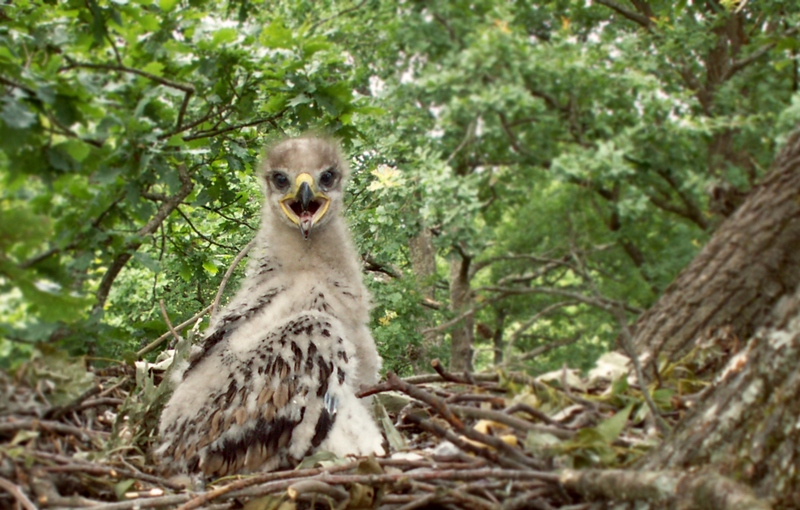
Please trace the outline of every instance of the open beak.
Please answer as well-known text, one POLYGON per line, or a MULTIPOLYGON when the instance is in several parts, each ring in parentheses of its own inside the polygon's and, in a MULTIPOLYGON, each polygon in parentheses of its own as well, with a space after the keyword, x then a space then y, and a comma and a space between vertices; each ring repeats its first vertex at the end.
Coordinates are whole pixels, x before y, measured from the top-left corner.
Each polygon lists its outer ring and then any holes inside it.
POLYGON ((317 224, 326 213, 330 204, 330 199, 317 188, 311 175, 307 173, 301 173, 296 179, 292 188, 280 202, 281 207, 285 215, 300 228, 301 233, 306 240, 308 239, 312 228, 317 224))

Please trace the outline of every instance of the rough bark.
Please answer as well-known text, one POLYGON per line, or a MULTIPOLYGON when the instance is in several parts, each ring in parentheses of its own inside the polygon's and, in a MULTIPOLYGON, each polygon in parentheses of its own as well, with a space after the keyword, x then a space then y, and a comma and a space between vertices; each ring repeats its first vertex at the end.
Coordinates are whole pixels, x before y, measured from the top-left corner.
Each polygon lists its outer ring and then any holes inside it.
POLYGON ((409 241, 409 250, 411 266, 420 289, 424 297, 435 301, 435 283, 432 279, 436 272, 435 250, 430 229, 423 228, 419 235, 412 237, 409 241))
POLYGON ((800 158, 800 132, 795 132, 777 159, 770 174, 750 193, 741 207, 721 225, 706 247, 666 290, 661 299, 639 319, 636 326, 634 342, 638 352, 645 360, 662 354, 672 359, 687 352, 701 335, 722 327, 730 327, 739 338, 747 339, 767 320, 770 311, 781 297, 794 290, 800 282, 800 158))
POLYGON ((757 497, 770 501, 774 508, 800 508, 800 502, 800 429, 797 418, 800 412, 800 289, 800 129, 792 135, 774 163, 771 173, 749 194, 740 208, 721 225, 709 243, 666 291, 662 297, 637 323, 635 337, 636 350, 645 357, 664 355, 674 359, 696 346, 700 340, 718 339, 733 355, 664 443, 639 463, 637 470, 699 471, 719 474, 752 487, 757 497))
POLYGON ((782 300, 776 308, 775 327, 762 330, 750 340, 745 348, 730 359, 727 365, 716 378, 714 386, 706 392, 688 416, 682 421, 667 442, 645 459, 638 468, 676 469, 684 471, 709 466, 719 473, 751 486, 758 497, 771 500, 774 508, 800 508, 800 473, 797 469, 800 459, 800 431, 797 418, 800 413, 800 371, 797 364, 800 359, 800 291, 782 300))
MULTIPOLYGON (((471 259, 459 254, 454 254, 450 266, 450 309, 457 316, 468 310, 471 304, 470 274, 469 269, 471 259)), ((451 357, 449 367, 451 371, 470 371, 472 367, 472 362, 474 319, 473 315, 469 315, 454 327, 451 333, 451 357)))

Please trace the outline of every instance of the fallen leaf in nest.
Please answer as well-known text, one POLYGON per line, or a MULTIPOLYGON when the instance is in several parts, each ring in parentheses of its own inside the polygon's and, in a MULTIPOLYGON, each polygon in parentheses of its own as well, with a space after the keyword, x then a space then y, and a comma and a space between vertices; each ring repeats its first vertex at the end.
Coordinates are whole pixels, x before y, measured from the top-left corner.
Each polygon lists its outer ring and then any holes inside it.
MULTIPOLYGON (((514 446, 518 446, 518 440, 511 428, 504 424, 490 420, 482 419, 475 424, 473 428, 480 433, 497 437, 507 444, 514 446)), ((481 442, 473 440, 464 436, 460 436, 462 440, 474 446, 481 448, 494 448, 481 442)))
POLYGON ((296 510, 296 504, 292 501, 288 501, 282 496, 267 495, 262 497, 250 500, 243 506, 243 510, 296 510))

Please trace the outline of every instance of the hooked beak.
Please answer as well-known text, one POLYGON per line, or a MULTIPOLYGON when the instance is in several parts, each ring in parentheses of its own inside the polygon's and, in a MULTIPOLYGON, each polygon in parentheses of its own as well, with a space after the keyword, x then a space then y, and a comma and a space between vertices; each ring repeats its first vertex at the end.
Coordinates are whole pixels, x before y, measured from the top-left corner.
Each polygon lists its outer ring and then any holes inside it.
POLYGON ((326 213, 330 204, 330 200, 324 193, 317 189, 312 176, 307 173, 301 173, 296 179, 292 188, 280 202, 281 208, 286 216, 299 227, 304 239, 308 239, 312 228, 318 223, 326 213))

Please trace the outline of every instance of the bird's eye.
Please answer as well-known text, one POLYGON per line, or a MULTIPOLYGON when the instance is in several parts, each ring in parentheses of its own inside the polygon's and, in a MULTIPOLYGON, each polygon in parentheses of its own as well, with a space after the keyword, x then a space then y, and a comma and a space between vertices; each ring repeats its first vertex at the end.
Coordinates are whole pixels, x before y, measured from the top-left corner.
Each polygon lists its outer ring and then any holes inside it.
POLYGON ((283 189, 287 188, 289 184, 289 180, 286 175, 282 173, 277 172, 272 175, 272 180, 277 189, 283 189))
POLYGON ((333 170, 327 170, 321 174, 320 178, 320 182, 321 186, 325 187, 329 187, 333 185, 335 181, 336 175, 333 170))

